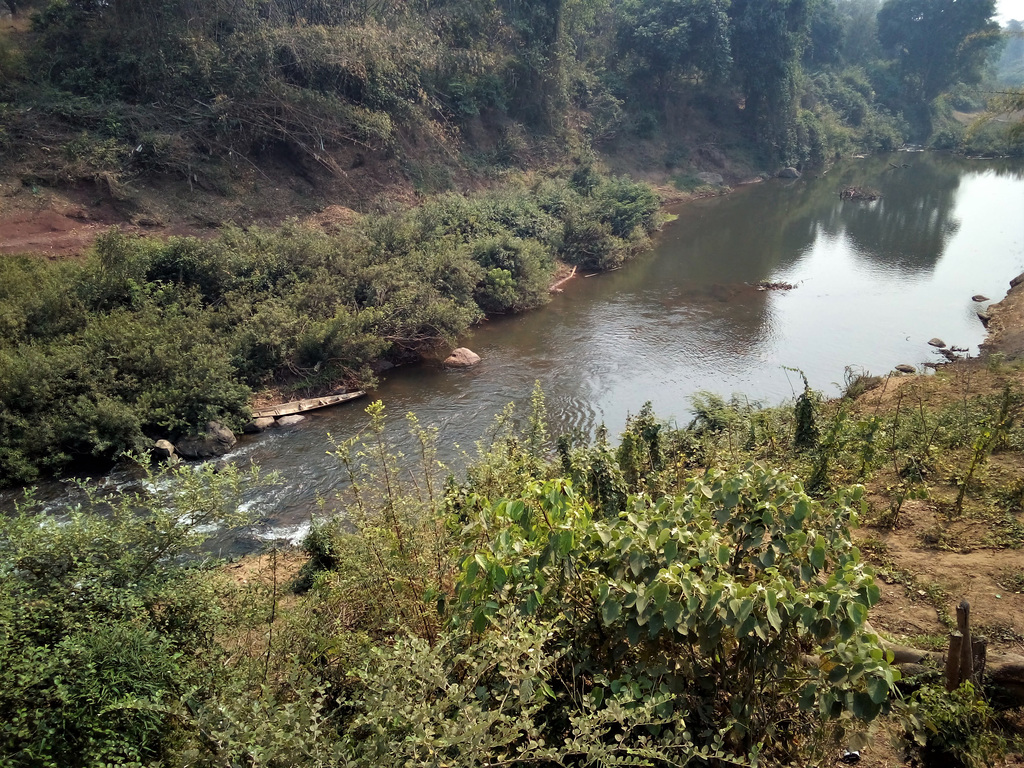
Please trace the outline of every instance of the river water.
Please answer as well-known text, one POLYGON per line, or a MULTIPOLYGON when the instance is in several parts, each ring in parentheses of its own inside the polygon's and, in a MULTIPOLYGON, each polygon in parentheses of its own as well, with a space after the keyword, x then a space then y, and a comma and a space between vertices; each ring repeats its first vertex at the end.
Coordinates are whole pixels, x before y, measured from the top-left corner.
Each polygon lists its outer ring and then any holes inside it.
MULTIPOLYGON (((686 424, 691 395, 703 390, 776 404, 801 390, 800 369, 813 387, 835 395, 848 366, 880 375, 901 362, 917 366, 941 360, 927 342, 936 336, 975 355, 984 335, 973 294, 1002 299, 1011 278, 1024 270, 1024 161, 973 161, 933 153, 901 153, 848 161, 815 178, 770 181, 680 207, 652 250, 614 273, 574 279, 543 309, 482 324, 461 342, 481 355, 483 363, 469 370, 444 370, 433 364, 389 371, 371 398, 384 400, 399 448, 411 452, 400 417, 413 410, 422 423, 438 427, 442 456, 455 470, 507 402, 526 408, 535 380, 542 385, 555 430, 590 432, 601 422, 615 435, 629 414, 651 400, 659 417, 686 424), (838 191, 852 184, 877 189, 884 196, 876 202, 841 201, 838 191), (795 289, 759 291, 751 285, 763 280, 795 284, 795 289)), ((282 484, 253 491, 245 503, 263 519, 246 537, 251 542, 273 537, 298 538, 305 531, 317 498, 332 498, 344 481, 336 460, 327 454, 330 435, 345 439, 366 425, 365 400, 311 414, 304 424, 244 439, 228 458, 280 473, 282 484)), ((67 487, 49 483, 39 493, 57 508, 67 499, 67 487)), ((112 489, 130 483, 130 474, 115 471, 103 481, 112 489)))

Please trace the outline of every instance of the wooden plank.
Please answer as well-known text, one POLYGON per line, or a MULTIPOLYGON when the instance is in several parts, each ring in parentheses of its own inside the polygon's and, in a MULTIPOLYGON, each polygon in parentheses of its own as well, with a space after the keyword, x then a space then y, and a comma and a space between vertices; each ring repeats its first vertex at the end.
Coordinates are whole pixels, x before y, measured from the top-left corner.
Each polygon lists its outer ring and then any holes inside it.
POLYGON ((353 392, 288 402, 264 408, 252 409, 253 418, 278 417, 295 414, 339 404, 366 395, 365 391, 360 390, 353 392))

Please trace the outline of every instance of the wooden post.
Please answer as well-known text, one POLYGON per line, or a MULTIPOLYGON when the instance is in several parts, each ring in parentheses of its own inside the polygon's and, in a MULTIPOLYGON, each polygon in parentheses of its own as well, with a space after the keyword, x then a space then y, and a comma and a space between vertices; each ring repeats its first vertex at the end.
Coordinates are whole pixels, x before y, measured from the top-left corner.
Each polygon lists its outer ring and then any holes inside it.
POLYGON ((960 683, 967 681, 975 682, 974 675, 973 652, 970 629, 970 606, 967 600, 962 600, 956 609, 958 630, 962 637, 960 653, 960 683))
POLYGON ((980 694, 984 676, 987 658, 987 638, 980 636, 972 639, 972 653, 974 672, 974 684, 976 689, 980 694))
POLYGON ((945 670, 946 684, 947 691, 953 691, 960 685, 960 673, 961 651, 963 636, 958 632, 951 632, 949 636, 949 648, 946 658, 946 666, 945 670))

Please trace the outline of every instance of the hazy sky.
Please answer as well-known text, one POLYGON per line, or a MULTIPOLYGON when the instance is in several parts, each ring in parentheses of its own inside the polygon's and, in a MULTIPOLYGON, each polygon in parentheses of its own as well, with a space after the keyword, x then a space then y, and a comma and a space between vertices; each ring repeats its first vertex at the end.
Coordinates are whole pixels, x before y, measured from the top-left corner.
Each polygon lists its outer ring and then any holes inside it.
POLYGON ((999 21, 1004 23, 1011 19, 1015 19, 1024 21, 1024 0, 998 0, 997 5, 997 17, 999 21))

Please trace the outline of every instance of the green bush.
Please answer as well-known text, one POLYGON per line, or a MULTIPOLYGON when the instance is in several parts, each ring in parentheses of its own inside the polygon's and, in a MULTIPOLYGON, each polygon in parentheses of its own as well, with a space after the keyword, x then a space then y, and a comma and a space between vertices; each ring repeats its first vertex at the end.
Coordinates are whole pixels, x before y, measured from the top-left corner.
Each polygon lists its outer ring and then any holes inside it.
POLYGON ((149 764, 168 759, 184 736, 181 721, 168 715, 183 694, 214 684, 219 673, 213 636, 220 614, 199 561, 184 565, 181 558, 195 549, 210 526, 239 520, 233 508, 241 479, 238 474, 182 471, 149 479, 153 486, 167 489, 155 498, 125 495, 111 506, 90 496, 85 506, 60 519, 27 504, 14 516, 0 516, 0 752, 6 766, 86 766, 112 764, 149 764))
POLYGON ((13 258, 0 263, 0 474, 6 482, 27 482, 80 460, 111 460, 125 450, 143 450, 156 438, 181 436, 217 419, 237 428, 246 420, 250 389, 289 375, 312 386, 367 383, 372 363, 384 359, 406 360, 439 343, 449 343, 486 313, 518 312, 544 303, 557 257, 595 269, 615 266, 647 244, 647 235, 657 224, 658 199, 648 187, 618 179, 601 181, 587 198, 561 178, 549 178, 532 188, 516 187, 472 198, 447 193, 406 214, 365 218, 351 229, 332 235, 291 224, 276 230, 226 228, 217 238, 146 239, 114 231, 100 237, 85 263, 51 263, 13 258))
POLYGON ((754 464, 739 473, 714 472, 691 483, 675 498, 630 497, 623 515, 599 518, 565 480, 531 481, 519 495, 481 506, 471 519, 471 547, 464 559, 458 589, 462 619, 481 633, 504 606, 555 625, 549 651, 561 655, 577 690, 600 706, 625 694, 658 702, 656 712, 668 721, 683 723, 696 746, 727 748, 734 756, 767 753, 784 758, 822 722, 848 713, 867 722, 885 710, 899 673, 886 662, 875 638, 862 630, 869 608, 878 601, 879 591, 850 538, 849 527, 862 503, 862 489, 834 496, 824 505, 811 500, 794 479, 754 464), (821 660, 816 668, 799 661, 813 647, 821 660))
POLYGON ((992 765, 1006 753, 1006 743, 993 729, 994 710, 975 691, 971 683, 965 683, 952 693, 938 686, 925 686, 915 692, 901 709, 900 714, 909 748, 918 752, 925 767, 952 766, 956 768, 981 768, 992 765))

